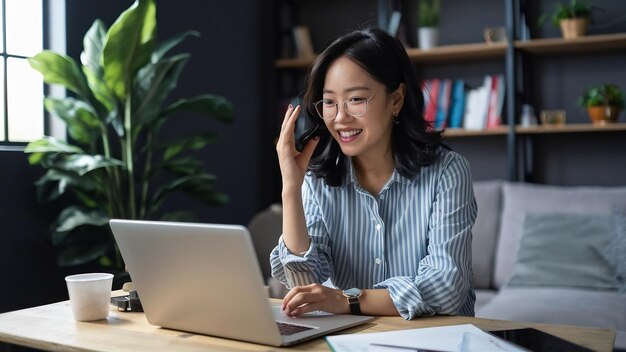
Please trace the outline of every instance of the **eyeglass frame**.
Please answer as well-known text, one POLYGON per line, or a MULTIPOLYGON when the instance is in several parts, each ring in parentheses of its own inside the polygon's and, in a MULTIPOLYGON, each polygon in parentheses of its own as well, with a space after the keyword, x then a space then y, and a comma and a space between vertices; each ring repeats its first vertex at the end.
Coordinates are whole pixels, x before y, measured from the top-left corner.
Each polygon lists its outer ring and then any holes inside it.
MULTIPOLYGON (((348 113, 351 116, 356 117, 354 118, 359 118, 363 116, 368 112, 368 108, 369 102, 373 97, 377 91, 379 89, 377 88, 376 88, 370 97, 365 100, 365 110, 362 114, 358 115, 350 114, 347 110, 347 105, 349 100, 344 100, 343 105, 344 112, 348 113)), ((331 119, 325 119, 318 109, 317 105, 321 103, 325 100, 334 100, 332 99, 322 99, 312 104, 319 117, 323 120, 327 121, 331 121, 335 119, 337 116, 339 112, 338 102, 334 101, 336 109, 336 113, 334 117, 331 119)))

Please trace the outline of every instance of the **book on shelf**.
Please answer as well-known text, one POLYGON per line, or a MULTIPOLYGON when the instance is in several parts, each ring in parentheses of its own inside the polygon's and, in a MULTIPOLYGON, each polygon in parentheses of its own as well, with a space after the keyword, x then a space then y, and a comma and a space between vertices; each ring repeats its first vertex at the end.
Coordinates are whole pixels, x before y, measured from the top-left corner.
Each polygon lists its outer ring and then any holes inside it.
POLYGON ((491 90, 489 100, 489 104, 487 116, 487 121, 486 128, 498 128, 501 124, 501 117, 504 99, 504 75, 491 75, 491 90))
POLYGON ((440 80, 436 78, 432 79, 422 81, 422 90, 424 98, 424 117, 426 121, 434 128, 436 119, 438 98, 439 96, 440 84, 440 80))
POLYGON ((298 58, 304 58, 311 59, 315 57, 315 55, 309 29, 307 26, 297 26, 293 28, 293 33, 296 50, 296 54, 298 58))
POLYGON ((453 84, 451 96, 452 97, 451 102, 448 127, 451 128, 461 128, 463 123, 463 118, 465 107, 465 91, 466 89, 464 81, 460 79, 456 79, 453 84))
POLYGON ((492 78, 490 75, 486 75, 483 80, 483 84, 477 88, 471 89, 468 92, 467 103, 465 107, 465 111, 463 127, 470 130, 484 129, 486 125, 490 95, 492 87, 492 78))
POLYGON ((450 79, 441 79, 436 111, 437 111, 435 118, 435 129, 444 129, 447 127, 448 121, 447 122, 449 112, 451 96, 452 80, 450 79))
POLYGON ((388 27, 387 26, 387 31, 391 36, 396 37, 398 33, 399 25, 400 27, 400 22, 402 15, 400 11, 393 11, 390 17, 388 27))

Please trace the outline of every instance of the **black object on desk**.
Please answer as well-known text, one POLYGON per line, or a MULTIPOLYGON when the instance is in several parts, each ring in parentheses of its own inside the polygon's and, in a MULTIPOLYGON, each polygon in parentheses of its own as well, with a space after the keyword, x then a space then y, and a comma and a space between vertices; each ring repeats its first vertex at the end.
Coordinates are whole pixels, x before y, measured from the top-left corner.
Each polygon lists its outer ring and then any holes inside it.
POLYGON ((523 328, 521 329, 517 329, 493 331, 488 332, 492 334, 522 347, 532 351, 567 352, 591 352, 592 350, 586 348, 542 331, 532 328, 523 328))
POLYGON ((143 308, 136 290, 129 291, 129 295, 114 297, 111 298, 111 304, 116 306, 118 309, 118 311, 126 312, 130 311, 131 312, 143 312, 143 308))

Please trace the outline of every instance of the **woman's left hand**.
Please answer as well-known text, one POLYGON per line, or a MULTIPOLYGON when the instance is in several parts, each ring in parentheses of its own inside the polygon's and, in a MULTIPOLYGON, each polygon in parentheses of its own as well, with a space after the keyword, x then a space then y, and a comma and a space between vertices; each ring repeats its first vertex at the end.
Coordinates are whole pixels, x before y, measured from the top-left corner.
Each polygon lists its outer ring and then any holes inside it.
POLYGON ((338 314, 349 314, 349 308, 348 303, 341 290, 330 288, 317 283, 305 286, 298 286, 291 289, 286 295, 283 300, 282 307, 282 311, 289 316, 297 316, 309 312, 321 310, 327 312, 338 314))

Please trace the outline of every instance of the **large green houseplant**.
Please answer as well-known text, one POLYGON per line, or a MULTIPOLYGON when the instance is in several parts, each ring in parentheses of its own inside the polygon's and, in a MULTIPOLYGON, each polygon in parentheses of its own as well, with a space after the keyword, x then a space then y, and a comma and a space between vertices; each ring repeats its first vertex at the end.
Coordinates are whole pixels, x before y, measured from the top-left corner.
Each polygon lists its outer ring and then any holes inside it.
POLYGON ((206 94, 167 103, 166 98, 176 86, 180 75, 189 58, 189 54, 168 55, 169 51, 189 36, 199 36, 195 31, 186 32, 161 43, 156 42, 156 6, 154 0, 138 0, 124 12, 108 30, 100 19, 95 21, 84 37, 81 66, 70 57, 46 50, 29 59, 31 66, 43 74, 45 83, 62 85, 72 96, 61 99, 45 98, 45 110, 66 122, 69 142, 49 137, 31 142, 26 148, 30 163, 43 166, 48 171, 36 183, 40 200, 47 201, 62 199, 61 204, 70 204, 61 211, 52 228, 52 240, 58 251, 58 262, 62 265, 76 265, 98 260, 113 271, 122 272, 124 264, 107 225, 110 218, 182 220, 194 215, 183 212, 163 213, 161 207, 169 194, 182 191, 210 205, 224 204, 229 198, 214 189, 216 177, 204 171, 202 163, 186 151, 201 149, 218 138, 209 131, 171 140, 163 140, 162 131, 171 121, 167 119, 186 110, 230 123, 233 117, 233 107, 224 97, 206 94))

